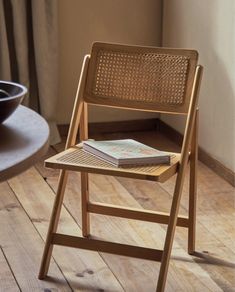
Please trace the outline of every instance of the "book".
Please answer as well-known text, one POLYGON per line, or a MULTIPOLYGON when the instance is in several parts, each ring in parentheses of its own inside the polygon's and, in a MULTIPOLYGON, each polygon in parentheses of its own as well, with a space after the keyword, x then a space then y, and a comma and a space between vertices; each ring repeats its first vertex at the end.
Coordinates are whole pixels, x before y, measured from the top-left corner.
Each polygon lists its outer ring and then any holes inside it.
POLYGON ((132 139, 123 139, 121 140, 114 140, 100 141, 88 140, 83 142, 83 150, 88 152, 117 166, 130 166, 134 165, 157 164, 170 164, 170 154, 158 150, 136 141, 132 139))

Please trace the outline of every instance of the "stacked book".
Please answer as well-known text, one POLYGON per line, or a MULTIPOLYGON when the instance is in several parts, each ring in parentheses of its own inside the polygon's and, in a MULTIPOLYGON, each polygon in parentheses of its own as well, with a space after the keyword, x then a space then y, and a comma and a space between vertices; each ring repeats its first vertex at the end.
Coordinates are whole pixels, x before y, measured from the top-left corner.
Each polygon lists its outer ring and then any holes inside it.
POLYGON ((170 164, 170 157, 169 153, 163 152, 131 139, 123 139, 121 140, 116 140, 100 141, 88 140, 83 142, 83 150, 88 152, 98 157, 111 163, 116 166, 130 166, 137 165, 160 164, 170 164))

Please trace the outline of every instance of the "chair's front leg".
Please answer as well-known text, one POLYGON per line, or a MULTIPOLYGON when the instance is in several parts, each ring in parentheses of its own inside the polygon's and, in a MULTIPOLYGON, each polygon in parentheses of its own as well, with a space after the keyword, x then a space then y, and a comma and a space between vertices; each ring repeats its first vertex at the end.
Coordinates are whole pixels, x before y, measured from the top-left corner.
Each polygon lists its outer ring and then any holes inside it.
POLYGON ((54 202, 54 204, 51 216, 45 245, 43 254, 38 278, 40 279, 44 279, 48 272, 51 257, 53 248, 52 239, 53 233, 55 233, 57 229, 63 200, 67 178, 68 173, 64 170, 63 169, 60 173, 57 192, 54 202))
POLYGON ((197 108, 195 119, 194 128, 192 138, 191 146, 190 163, 190 170, 189 197, 189 217, 188 238, 188 253, 192 255, 195 251, 196 229, 196 211, 197 189, 197 172, 198 150, 198 119, 199 111, 197 108))

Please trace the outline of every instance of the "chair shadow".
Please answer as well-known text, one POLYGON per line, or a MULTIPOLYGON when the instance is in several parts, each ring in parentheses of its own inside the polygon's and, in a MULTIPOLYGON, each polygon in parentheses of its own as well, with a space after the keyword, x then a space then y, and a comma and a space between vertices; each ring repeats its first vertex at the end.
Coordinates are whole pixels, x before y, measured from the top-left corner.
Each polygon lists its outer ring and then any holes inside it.
MULTIPOLYGON (((235 263, 227 261, 211 255, 207 252, 197 252, 197 251, 190 255, 193 257, 193 261, 199 264, 213 265, 226 267, 231 268, 235 268, 235 263)), ((190 262, 190 259, 182 257, 175 256, 171 257, 175 260, 185 261, 186 262, 190 262)))

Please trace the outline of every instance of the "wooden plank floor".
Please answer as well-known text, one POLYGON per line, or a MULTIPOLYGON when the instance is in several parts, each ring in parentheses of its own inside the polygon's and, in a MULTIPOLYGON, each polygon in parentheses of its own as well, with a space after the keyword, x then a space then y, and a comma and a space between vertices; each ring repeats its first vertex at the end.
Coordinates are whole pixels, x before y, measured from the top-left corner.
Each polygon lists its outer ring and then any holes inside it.
MULTIPOLYGON (((58 170, 44 169, 43 160, 34 167, 22 174, 6 182, 0 184, 0 217, 1 221, 0 236, 0 291, 131 291, 155 291, 159 268, 159 263, 120 256, 62 247, 55 247, 49 271, 49 277, 43 281, 38 280, 37 276, 58 178, 58 170)), ((197 233, 196 256, 188 256, 187 251, 187 231, 183 228, 177 227, 173 249, 167 281, 166 291, 235 291, 235 210, 234 201, 235 195, 234 188, 201 163, 199 163, 197 221, 197 233)), ((123 178, 94 175, 90 175, 90 193, 91 199, 102 202, 168 212, 170 208, 175 177, 163 184, 159 184, 123 178)), ((148 223, 91 214, 92 233, 95 237, 125 243, 154 248, 162 248, 165 235, 166 226, 152 223, 148 223)), ((70 173, 59 228, 59 232, 74 235, 81 235, 80 190, 80 173, 70 173)), ((165 149, 172 151, 177 150, 177 146, 155 132, 137 133, 124 133, 106 134, 94 138, 113 139, 131 137, 150 145, 165 149)), ((185 183, 180 211, 182 215, 187 215, 188 199, 188 177, 185 183)), ((49 149, 48 157, 63 149, 64 142, 49 149)))

